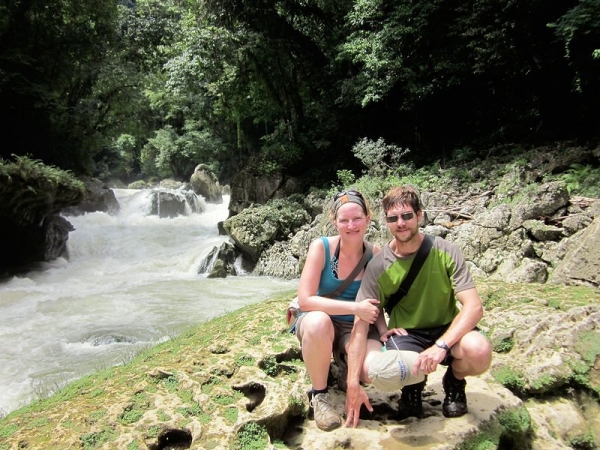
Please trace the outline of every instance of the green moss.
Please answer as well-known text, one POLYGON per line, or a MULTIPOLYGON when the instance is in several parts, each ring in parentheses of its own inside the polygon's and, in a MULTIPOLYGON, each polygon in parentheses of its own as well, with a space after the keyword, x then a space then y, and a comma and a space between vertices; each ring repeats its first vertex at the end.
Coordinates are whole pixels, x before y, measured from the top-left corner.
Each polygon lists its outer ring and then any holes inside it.
POLYGON ((90 415, 90 423, 96 423, 106 415, 106 411, 105 409, 101 409, 103 410, 93 411, 90 415))
POLYGON ((256 364, 256 361, 254 357, 247 355, 241 355, 236 358, 236 364, 239 366, 252 366, 256 364))
POLYGON ((238 412, 237 408, 226 408, 223 413, 223 416, 226 422, 228 422, 230 425, 235 424, 238 418, 238 412))
POLYGON ((556 385, 556 378, 550 375, 543 375, 534 381, 531 386, 533 390, 544 393, 548 391, 548 390, 556 385))
POLYGON ((483 450, 504 448, 514 450, 523 450, 530 449, 533 436, 533 431, 531 418, 526 408, 522 406, 515 409, 506 409, 500 412, 496 418, 482 425, 477 432, 471 435, 455 448, 457 450, 483 450))
POLYGON ((269 442, 269 435, 265 427, 254 422, 250 422, 241 427, 237 434, 235 441, 234 439, 233 448, 235 450, 264 450, 267 446, 269 442))
POLYGON ((133 441, 127 445, 126 450, 140 450, 140 448, 137 442, 133 441))
POLYGON ((507 353, 513 348, 515 343, 514 338, 510 337, 505 338, 496 340, 492 340, 492 343, 493 351, 499 353, 507 353))
POLYGON ((219 394, 213 397, 213 400, 216 404, 224 406, 229 405, 234 403, 244 395, 240 392, 234 391, 235 392, 231 395, 219 394))
POLYGON ((193 403, 192 405, 184 407, 177 408, 177 411, 184 416, 189 417, 193 416, 197 417, 203 414, 202 408, 197 403, 193 403))
POLYGON ((271 355, 263 359, 259 365, 262 370, 268 375, 272 377, 276 377, 279 372, 279 365, 275 356, 271 355))
POLYGON ((158 436, 162 430, 162 426, 156 425, 149 427, 146 433, 146 438, 151 439, 158 437, 158 436))
POLYGON ((0 438, 6 438, 11 436, 18 430, 18 426, 15 424, 10 424, 0 427, 0 438))
POLYGON ((162 422, 166 422, 170 420, 170 416, 169 415, 165 413, 165 411, 161 409, 160 408, 157 412, 157 416, 158 420, 162 422))
POLYGON ((513 436, 518 437, 530 432, 532 428, 531 416, 525 407, 521 407, 513 410, 503 410, 498 416, 498 420, 500 424, 504 429, 504 433, 513 436))
POLYGON ((100 448, 104 444, 109 442, 113 440, 116 436, 115 430, 111 427, 107 427, 101 431, 88 433, 81 435, 80 439, 81 443, 81 447, 85 450, 90 450, 100 448))
POLYGON ((595 441, 594 435, 591 431, 583 434, 571 437, 567 441, 567 445, 573 449, 582 450, 596 450, 598 447, 595 441))
POLYGON ((143 415, 145 411, 149 409, 150 403, 147 394, 143 392, 138 392, 133 396, 131 405, 125 408, 125 409, 118 419, 120 423, 124 425, 128 425, 136 422, 140 420, 143 415))
POLYGON ((215 377, 211 377, 208 381, 202 384, 201 389, 202 393, 207 394, 209 394, 215 386, 220 384, 221 382, 220 378, 215 377))
POLYGON ((514 393, 518 395, 522 395, 525 390, 525 379, 522 373, 516 371, 508 366, 501 366, 496 368, 491 371, 492 376, 502 385, 510 390, 514 393))
POLYGON ((118 420, 123 425, 128 425, 136 422, 142 417, 144 412, 141 410, 133 407, 129 407, 121 414, 118 420))
POLYGON ((575 349, 582 357, 587 363, 593 365, 600 354, 600 334, 596 331, 588 331, 580 334, 575 345, 575 349))
POLYGON ((210 414, 203 412, 201 412, 198 416, 200 423, 205 425, 208 424, 212 421, 212 417, 210 414))

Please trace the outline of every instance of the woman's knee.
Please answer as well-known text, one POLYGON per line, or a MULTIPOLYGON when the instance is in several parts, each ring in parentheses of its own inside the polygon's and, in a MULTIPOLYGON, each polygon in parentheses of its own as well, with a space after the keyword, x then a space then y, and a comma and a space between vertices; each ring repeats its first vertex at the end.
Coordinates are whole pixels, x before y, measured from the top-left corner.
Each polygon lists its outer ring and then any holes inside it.
POLYGON ((307 313, 302 319, 300 332, 303 340, 309 336, 320 336, 324 337, 329 335, 333 338, 334 332, 333 324, 329 315, 321 311, 312 311, 307 313))

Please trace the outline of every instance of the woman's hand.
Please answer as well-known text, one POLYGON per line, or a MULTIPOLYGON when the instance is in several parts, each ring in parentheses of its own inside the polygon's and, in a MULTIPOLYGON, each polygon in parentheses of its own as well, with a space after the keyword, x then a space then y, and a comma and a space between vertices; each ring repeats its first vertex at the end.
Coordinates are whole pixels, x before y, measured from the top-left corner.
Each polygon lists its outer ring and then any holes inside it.
POLYGON ((367 323, 372 324, 376 321, 378 317, 380 312, 378 307, 379 301, 375 299, 368 299, 355 303, 355 309, 354 314, 367 323))
POLYGON ((408 335, 407 331, 403 328, 394 328, 392 329, 387 331, 380 335, 380 341, 384 343, 386 343, 388 339, 392 336, 397 335, 408 335))

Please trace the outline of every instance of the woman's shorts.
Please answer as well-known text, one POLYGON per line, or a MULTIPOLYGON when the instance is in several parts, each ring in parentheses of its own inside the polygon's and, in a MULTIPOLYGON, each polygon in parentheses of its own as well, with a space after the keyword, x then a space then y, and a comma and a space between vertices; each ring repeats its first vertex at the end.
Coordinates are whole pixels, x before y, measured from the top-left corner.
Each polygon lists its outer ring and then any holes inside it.
MULTIPOLYGON (((349 342, 354 324, 353 322, 343 321, 331 318, 332 324, 334 328, 335 335, 333 345, 333 349, 345 353, 345 345, 349 342)), ((307 313, 303 312, 298 318, 295 325, 294 333, 300 342, 301 345, 301 335, 300 333, 302 322, 307 313)), ((375 325, 369 325, 368 339, 380 341, 380 337, 375 325)))

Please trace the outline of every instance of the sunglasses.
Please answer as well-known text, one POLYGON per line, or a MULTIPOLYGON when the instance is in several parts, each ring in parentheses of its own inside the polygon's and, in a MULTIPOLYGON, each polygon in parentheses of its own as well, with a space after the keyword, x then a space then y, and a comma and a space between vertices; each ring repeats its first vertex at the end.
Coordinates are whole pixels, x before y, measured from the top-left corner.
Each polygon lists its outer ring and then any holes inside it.
POLYGON ((349 195, 356 196, 364 200, 363 195, 359 192, 355 190, 347 190, 349 191, 344 191, 340 192, 334 196, 334 202, 345 195, 349 195))
POLYGON ((385 219, 387 223, 396 223, 400 217, 405 222, 410 220, 414 217, 415 213, 413 212, 406 212, 401 214, 397 215, 386 216, 385 219))

